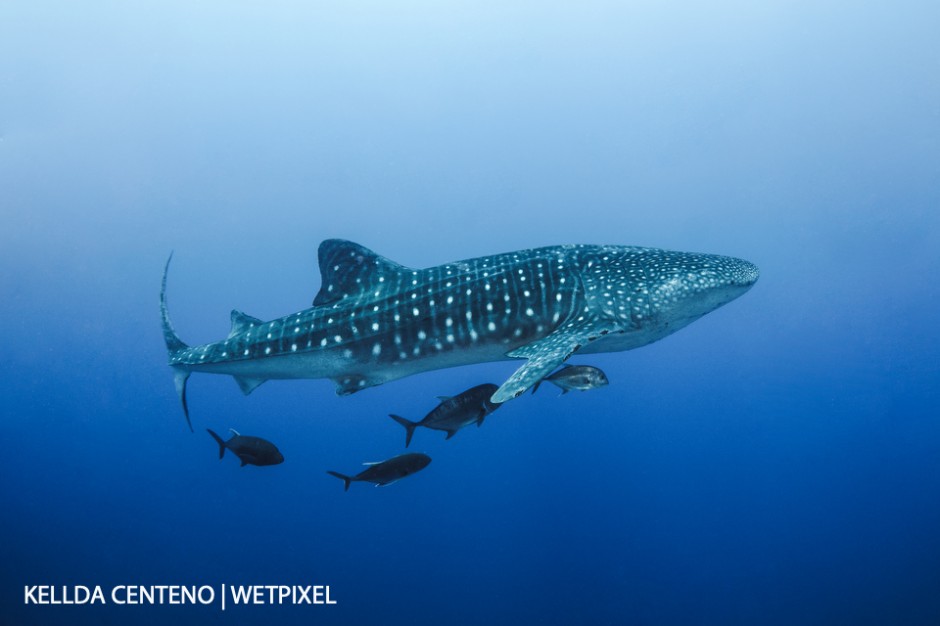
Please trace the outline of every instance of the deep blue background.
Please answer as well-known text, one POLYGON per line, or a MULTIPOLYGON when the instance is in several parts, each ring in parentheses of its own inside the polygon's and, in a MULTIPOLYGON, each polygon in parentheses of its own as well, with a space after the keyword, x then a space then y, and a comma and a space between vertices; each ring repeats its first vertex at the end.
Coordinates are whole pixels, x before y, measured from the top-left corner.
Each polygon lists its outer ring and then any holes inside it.
POLYGON ((875 8, 850 2, 464 3, 216 3, 33 2, 0 4, 0 439, 0 620, 3 624, 108 623, 520 624, 927 624, 940 622, 940 279, 940 52, 937 3, 910 1, 875 8), (427 471, 385 489, 355 483, 347 494, 326 469, 344 471, 401 452, 405 433, 386 413, 420 419, 444 395, 507 378, 515 366, 503 363, 430 373, 339 399, 328 381, 269 382, 246 399, 229 378, 196 374, 189 383, 195 435, 186 430, 167 366, 156 304, 163 261, 175 250, 168 295, 176 330, 191 345, 225 337, 231 307, 268 320, 306 307, 319 287, 315 247, 326 237, 348 237, 406 265, 425 266, 509 250, 561 243, 631 244, 743 256, 761 266, 762 278, 750 293, 662 342, 633 352, 577 358, 607 371, 610 388, 559 398, 553 388, 520 399, 452 439, 420 429, 412 446, 435 458, 427 471), (331 584, 337 607, 269 608, 23 607, 24 584, 222 584, 331 584), (278 444, 288 460, 275 468, 240 468, 232 457, 220 462, 205 427, 265 436, 278 444))

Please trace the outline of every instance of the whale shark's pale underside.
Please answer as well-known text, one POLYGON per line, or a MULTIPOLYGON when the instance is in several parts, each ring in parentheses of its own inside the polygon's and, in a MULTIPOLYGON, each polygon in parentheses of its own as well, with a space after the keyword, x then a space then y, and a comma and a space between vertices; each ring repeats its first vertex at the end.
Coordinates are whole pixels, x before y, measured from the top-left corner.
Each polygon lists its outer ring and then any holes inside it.
POLYGON ((160 299, 164 335, 178 392, 189 423, 185 383, 192 372, 231 374, 246 395, 266 380, 331 378, 341 396, 420 372, 462 365, 510 359, 526 360, 492 396, 492 402, 504 402, 523 393, 573 354, 629 350, 659 340, 746 292, 759 277, 757 266, 733 257, 621 246, 562 245, 494 255, 422 269, 407 268, 350 241, 330 239, 319 245, 319 261, 322 283, 311 308, 267 322, 233 310, 231 333, 222 341, 191 347, 182 342, 172 328, 166 305, 167 260, 160 299))

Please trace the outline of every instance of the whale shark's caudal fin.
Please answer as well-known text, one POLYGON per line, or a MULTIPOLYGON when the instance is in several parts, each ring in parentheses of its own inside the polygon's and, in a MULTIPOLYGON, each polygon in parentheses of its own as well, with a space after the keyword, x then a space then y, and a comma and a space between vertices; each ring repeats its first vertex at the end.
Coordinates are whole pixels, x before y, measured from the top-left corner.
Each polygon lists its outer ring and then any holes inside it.
MULTIPOLYGON (((163 333, 169 356, 171 360, 177 353, 189 347, 177 335, 170 320, 166 302, 166 286, 168 269, 172 256, 172 252, 167 260, 163 274, 160 301, 163 333)), ((190 372, 178 366, 173 366, 175 386, 182 405, 189 429, 193 432, 193 428, 190 420, 186 398, 186 385, 190 372)))
POLYGON ((186 393, 186 384, 191 372, 176 368, 174 368, 174 379, 175 387, 179 396, 187 423, 188 426, 193 433, 194 431, 189 414, 186 393))

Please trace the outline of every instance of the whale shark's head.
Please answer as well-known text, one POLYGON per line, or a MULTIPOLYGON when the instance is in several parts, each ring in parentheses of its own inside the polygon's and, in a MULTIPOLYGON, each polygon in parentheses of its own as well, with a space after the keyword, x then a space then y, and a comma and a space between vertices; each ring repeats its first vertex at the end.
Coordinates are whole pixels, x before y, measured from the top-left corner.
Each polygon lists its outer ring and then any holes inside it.
POLYGON ((759 278, 759 270, 755 265, 742 259, 724 256, 682 253, 670 253, 660 259, 661 265, 654 265, 647 270, 654 276, 649 283, 649 314, 655 322, 668 325, 673 330, 680 328, 744 294, 759 278))
POLYGON ((615 317, 623 323, 627 335, 607 342, 603 350, 624 349, 623 344, 633 347, 664 337, 744 294, 759 278, 759 269, 747 260, 726 256, 668 251, 659 249, 610 246, 603 249, 598 255, 582 261, 581 272, 589 305, 595 310, 602 311, 605 317, 615 317))

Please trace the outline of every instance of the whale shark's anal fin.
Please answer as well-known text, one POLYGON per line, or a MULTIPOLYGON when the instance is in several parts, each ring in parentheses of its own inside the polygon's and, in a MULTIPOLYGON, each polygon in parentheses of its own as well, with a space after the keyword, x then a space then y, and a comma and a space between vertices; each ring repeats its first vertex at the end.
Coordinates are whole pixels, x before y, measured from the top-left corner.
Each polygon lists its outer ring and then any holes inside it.
POLYGON ((268 379, 248 378, 249 377, 234 376, 235 381, 245 396, 249 394, 268 379))
POLYGON ((529 359, 490 397, 493 403, 502 403, 517 397, 536 384, 583 346, 605 335, 619 329, 612 320, 597 319, 597 320, 586 319, 567 324, 546 337, 507 353, 508 357, 529 359))

